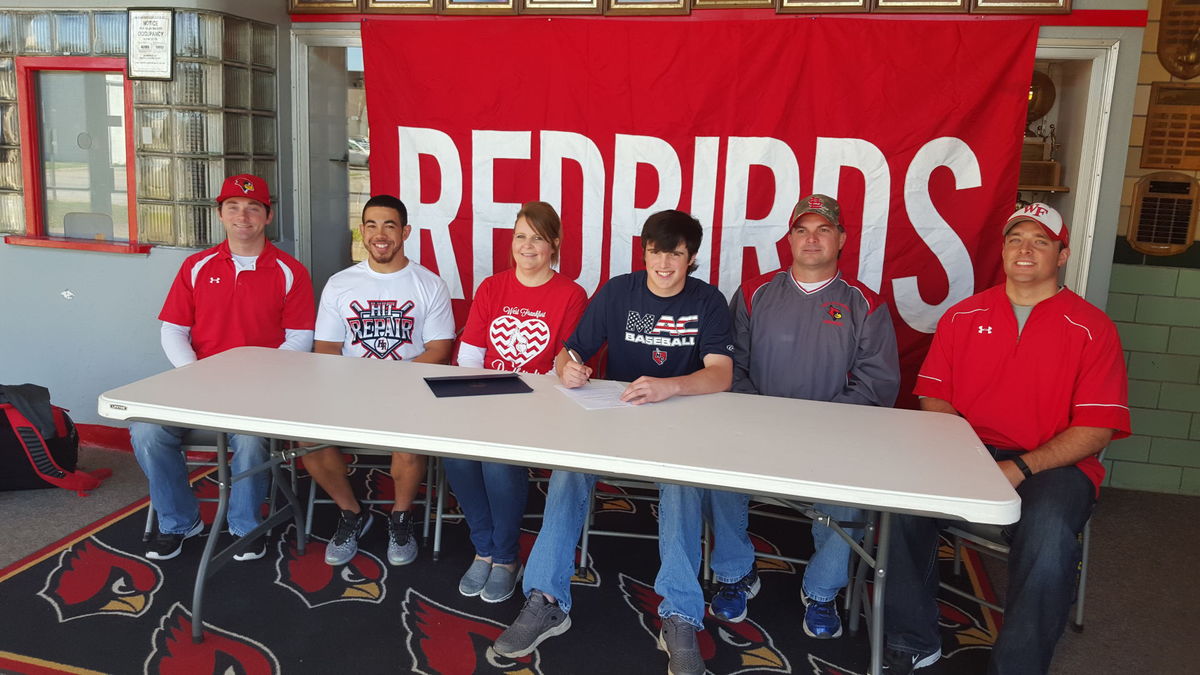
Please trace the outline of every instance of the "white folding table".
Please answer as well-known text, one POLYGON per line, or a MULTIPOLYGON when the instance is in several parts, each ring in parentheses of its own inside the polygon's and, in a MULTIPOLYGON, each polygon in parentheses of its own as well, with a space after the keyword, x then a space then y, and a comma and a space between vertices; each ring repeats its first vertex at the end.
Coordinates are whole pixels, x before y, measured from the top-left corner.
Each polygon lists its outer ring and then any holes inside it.
MULTIPOLYGON (((436 398, 422 378, 486 372, 440 365, 358 359, 245 346, 105 392, 99 397, 98 412, 104 417, 356 447, 401 450, 718 488, 786 499, 843 504, 879 512, 879 546, 873 564, 875 572, 871 625, 872 673, 880 672, 882 651, 882 604, 891 513, 908 513, 1008 525, 1020 517, 1020 500, 966 421, 954 415, 728 393, 676 398, 643 406, 586 411, 555 388, 558 380, 550 375, 522 375, 532 393, 436 398)), ((213 556, 216 537, 209 537, 197 577, 192 614, 199 637, 204 583, 237 549, 213 556)), ((250 535, 256 535, 289 518, 295 518, 301 550, 304 544, 298 501, 285 480, 277 480, 292 509, 277 512, 250 535)), ((230 481, 223 433, 218 444, 220 493, 217 521, 224 520, 230 481)), ((278 472, 279 454, 259 469, 278 472)))

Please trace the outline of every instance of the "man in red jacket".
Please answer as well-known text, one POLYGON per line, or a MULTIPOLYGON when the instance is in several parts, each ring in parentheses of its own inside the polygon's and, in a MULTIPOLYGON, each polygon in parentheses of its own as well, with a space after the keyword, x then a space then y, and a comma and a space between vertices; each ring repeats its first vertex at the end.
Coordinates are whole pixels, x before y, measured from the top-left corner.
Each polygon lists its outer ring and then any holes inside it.
MULTIPOLYGON (((1116 327, 1103 312, 1058 283, 1058 273, 1069 257, 1069 234, 1058 211, 1037 202, 1018 210, 1003 226, 1002 258, 1006 281, 952 306, 940 320, 915 388, 923 410, 962 415, 983 441, 1022 500, 1021 520, 1005 529, 1010 545, 1004 628, 993 647, 988 673, 1025 675, 1046 672, 1070 611, 1080 550, 1078 536, 1090 516, 1104 471, 1096 455, 1112 440, 1130 434, 1125 365, 1116 327)), ((886 673, 907 673, 934 663, 942 654, 936 601, 938 520, 902 515, 894 519, 885 607, 886 673)))
MULTIPOLYGON (((179 367, 242 345, 311 351, 315 312, 310 274, 297 260, 273 246, 264 233, 273 216, 267 183, 258 176, 243 174, 227 178, 217 199, 217 214, 228 236, 223 243, 186 258, 169 291, 160 314, 162 347, 173 366, 179 367)), ((158 534, 148 545, 146 558, 165 560, 179 555, 184 540, 203 531, 197 501, 190 488, 185 460, 181 447, 187 428, 135 422, 129 427, 135 456, 148 479, 152 506, 158 515, 158 534)), ((267 474, 261 473, 233 484, 227 520, 231 534, 241 537, 257 526, 267 489, 267 474)), ((234 434, 229 436, 232 469, 236 474, 266 460, 267 440, 256 436, 234 434)), ((265 538, 256 545, 234 556, 235 560, 251 560, 265 556, 265 538)), ((248 382, 257 375, 244 374, 248 382)), ((232 388, 244 383, 228 382, 232 388)))

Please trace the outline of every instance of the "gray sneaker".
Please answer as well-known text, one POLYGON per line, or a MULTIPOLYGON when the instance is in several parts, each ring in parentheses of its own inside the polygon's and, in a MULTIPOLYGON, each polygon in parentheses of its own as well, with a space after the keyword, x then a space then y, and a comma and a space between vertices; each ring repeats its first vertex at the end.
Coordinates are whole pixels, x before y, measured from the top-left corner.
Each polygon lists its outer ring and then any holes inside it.
POLYGON ((523 567, 519 566, 515 569, 511 569, 503 565, 492 565, 488 579, 480 595, 481 599, 488 603, 497 603, 505 601, 513 595, 515 587, 523 571, 523 567))
POLYGON ((388 547, 387 554, 388 562, 394 566, 406 565, 416 560, 418 549, 417 543, 412 534, 412 523, 411 514, 407 511, 393 511, 388 520, 388 547))
POLYGON ((458 587, 459 593, 466 597, 473 597, 479 595, 484 588, 488 581, 492 566, 491 562, 476 558, 461 579, 458 587))
POLYGON ((493 646, 493 651, 502 656, 509 658, 518 658, 532 653, 545 639, 564 633, 570 628, 571 622, 569 615, 561 610, 558 604, 549 602, 540 591, 534 590, 530 595, 517 618, 497 639, 493 646))
POLYGON ((373 521, 373 517, 368 509, 363 509, 357 514, 349 510, 342 510, 336 532, 326 546, 325 563, 334 566, 345 564, 353 558, 358 549, 358 540, 367 532, 373 521))
POLYGON ((699 650, 696 634, 698 630, 681 617, 674 615, 662 620, 662 625, 658 638, 658 647, 669 654, 668 675, 704 675, 706 667, 699 650))

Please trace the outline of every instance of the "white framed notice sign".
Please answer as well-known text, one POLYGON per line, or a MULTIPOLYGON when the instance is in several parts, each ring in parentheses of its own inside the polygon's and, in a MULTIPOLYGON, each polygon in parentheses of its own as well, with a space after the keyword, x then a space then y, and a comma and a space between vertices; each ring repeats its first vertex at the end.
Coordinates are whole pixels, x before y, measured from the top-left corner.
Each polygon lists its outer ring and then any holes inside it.
POLYGON ((170 80, 173 76, 173 9, 128 9, 127 55, 127 77, 134 79, 170 80))

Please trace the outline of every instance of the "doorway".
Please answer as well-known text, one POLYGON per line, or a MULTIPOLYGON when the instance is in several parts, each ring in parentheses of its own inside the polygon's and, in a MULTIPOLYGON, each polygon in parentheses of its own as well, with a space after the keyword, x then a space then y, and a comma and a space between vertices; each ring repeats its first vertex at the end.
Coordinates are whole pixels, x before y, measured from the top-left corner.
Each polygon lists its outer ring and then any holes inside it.
POLYGON ((293 120, 295 156, 295 202, 299 237, 297 257, 311 270, 315 291, 319 294, 330 276, 366 256, 358 235, 361 210, 370 193, 370 177, 368 163, 370 144, 363 73, 363 61, 360 36, 358 29, 297 29, 292 34, 293 63, 300 76, 293 79, 293 120))

